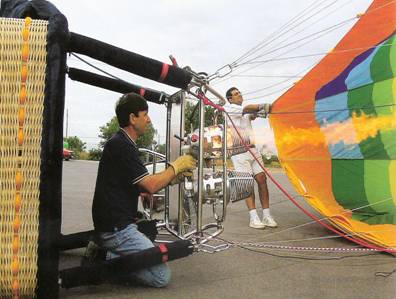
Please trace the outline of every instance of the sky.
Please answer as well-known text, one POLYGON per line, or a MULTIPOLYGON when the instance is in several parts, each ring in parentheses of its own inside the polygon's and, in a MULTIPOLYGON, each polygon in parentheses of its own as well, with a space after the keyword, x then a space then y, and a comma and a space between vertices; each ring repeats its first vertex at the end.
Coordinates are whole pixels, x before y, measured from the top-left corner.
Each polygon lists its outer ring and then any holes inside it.
MULTIPOLYGON (((173 55, 181 67, 190 66, 194 71, 213 74, 220 69, 220 75, 231 69, 227 65, 237 62, 230 73, 224 78, 217 78, 209 83, 222 95, 230 86, 237 86, 244 96, 245 103, 272 103, 298 80, 329 51, 331 50, 356 22, 356 15, 365 11, 372 1, 366 0, 236 0, 232 1, 220 0, 161 0, 143 1, 121 0, 114 1, 62 0, 53 0, 52 3, 68 18, 69 30, 163 62, 170 63, 169 55, 173 55), (257 50, 241 60, 236 60, 253 48, 257 50)), ((114 105, 120 94, 73 81, 66 78, 65 116, 65 134, 78 137, 85 142, 88 148, 96 147, 99 141, 99 127, 105 125, 114 115, 114 105)), ((177 89, 111 67, 101 62, 82 56, 91 63, 100 68, 131 83, 173 94, 177 89)), ((272 151, 276 152, 272 132, 267 120, 258 118, 253 124, 259 146, 264 145, 272 151)), ((164 143, 166 119, 165 107, 150 103, 149 112, 160 143, 164 143)), ((68 56, 68 66, 81 68, 93 72, 98 72, 72 56, 68 56)))

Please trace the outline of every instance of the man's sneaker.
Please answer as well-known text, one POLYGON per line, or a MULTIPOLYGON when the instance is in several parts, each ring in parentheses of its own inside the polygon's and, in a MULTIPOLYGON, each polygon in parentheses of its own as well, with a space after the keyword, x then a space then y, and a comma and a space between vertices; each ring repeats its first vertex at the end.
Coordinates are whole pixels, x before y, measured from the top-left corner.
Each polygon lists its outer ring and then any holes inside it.
POLYGON ((263 225, 270 227, 277 227, 277 224, 275 220, 270 216, 265 216, 267 217, 263 217, 262 224, 263 222, 263 225))
POLYGON ((262 229, 266 226, 258 219, 251 219, 249 225, 249 227, 257 229, 262 229))

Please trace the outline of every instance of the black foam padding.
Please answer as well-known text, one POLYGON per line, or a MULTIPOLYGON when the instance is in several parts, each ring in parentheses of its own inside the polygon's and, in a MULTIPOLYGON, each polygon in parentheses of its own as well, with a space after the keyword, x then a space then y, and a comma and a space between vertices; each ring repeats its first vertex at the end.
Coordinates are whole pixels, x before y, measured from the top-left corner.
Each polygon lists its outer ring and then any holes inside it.
POLYGON ((92 231, 88 231, 77 233, 66 235, 61 234, 58 243, 58 247, 61 251, 79 248, 86 247, 90 239, 91 239, 94 234, 94 230, 90 230, 92 231))
MULTIPOLYGON (((66 54, 66 45, 69 34, 67 20, 53 4, 44 0, 2 0, 0 13, 1 17, 16 18, 24 18, 28 16, 34 19, 48 20, 47 47, 47 63, 45 71, 45 90, 41 150, 39 211, 37 276, 36 293, 36 298, 58 298, 59 292, 58 280, 59 258, 59 252, 57 244, 61 229, 62 164, 63 132, 63 121, 65 86, 66 54)), ((29 297, 34 294, 25 294, 29 297)))
POLYGON ((117 92, 124 94, 127 93, 132 92, 140 94, 141 89, 144 89, 144 98, 148 101, 159 104, 163 104, 167 96, 166 94, 161 92, 146 88, 126 82, 125 81, 107 77, 83 70, 74 68, 68 68, 68 75, 70 79, 98 87, 117 92))
POLYGON ((55 245, 61 232, 62 204, 62 170, 63 130, 63 124, 65 89, 66 51, 66 47, 65 43, 68 31, 67 22, 66 18, 62 15, 58 15, 49 19, 47 42, 47 59, 45 91, 45 99, 43 117, 43 125, 41 151, 40 199, 39 214, 39 248, 37 282, 36 294, 38 298, 58 298, 59 287, 57 283, 57 272, 59 268, 59 251, 55 245))
POLYGON ((160 80, 163 63, 159 61, 114 46, 76 33, 71 32, 68 47, 68 51, 82 54, 101 61, 118 68, 138 75, 156 81, 172 86, 184 89, 186 89, 192 78, 192 75, 183 69, 169 64, 169 70, 167 75, 162 82, 160 80))
POLYGON ((21 18, 30 17, 33 19, 37 19, 48 20, 52 18, 57 15, 61 14, 59 10, 51 3, 45 0, 30 0, 32 1, 24 0, 1 0, 1 4, 0 15, 2 17, 17 18, 21 18))
MULTIPOLYGON (((110 281, 116 277, 125 274, 162 263, 163 255, 159 247, 154 247, 114 259, 88 266, 71 268, 60 271, 61 284, 63 288, 71 288, 84 285, 98 284, 110 281)), ((193 253, 193 247, 190 241, 186 240, 175 241, 175 242, 166 244, 168 251, 167 255, 169 261, 185 257, 193 253)))
MULTIPOLYGON (((86 247, 90 240, 95 238, 95 230, 91 230, 67 235, 60 234, 57 245, 60 251, 62 251, 79 248, 86 247)), ((139 221, 136 223, 139 231, 142 233, 153 242, 158 234, 158 231, 156 226, 157 220, 149 220, 145 219, 139 221)))

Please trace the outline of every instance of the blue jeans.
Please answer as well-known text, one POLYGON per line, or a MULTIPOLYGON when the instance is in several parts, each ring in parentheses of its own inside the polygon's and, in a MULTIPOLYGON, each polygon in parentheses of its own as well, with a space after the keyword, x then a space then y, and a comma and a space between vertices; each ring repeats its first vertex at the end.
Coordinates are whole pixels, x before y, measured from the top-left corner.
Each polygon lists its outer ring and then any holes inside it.
MULTIPOLYGON (((136 224, 131 224, 122 230, 113 232, 99 233, 99 237, 101 242, 101 246, 107 250, 107 254, 106 258, 107 260, 133 253, 149 248, 154 247, 153 243, 143 234, 139 232, 136 224)), ((167 264, 163 263, 144 269, 135 271, 128 274, 126 278, 125 276, 119 278, 126 282, 128 281, 135 282, 154 287, 164 287, 170 283, 171 273, 167 264)))

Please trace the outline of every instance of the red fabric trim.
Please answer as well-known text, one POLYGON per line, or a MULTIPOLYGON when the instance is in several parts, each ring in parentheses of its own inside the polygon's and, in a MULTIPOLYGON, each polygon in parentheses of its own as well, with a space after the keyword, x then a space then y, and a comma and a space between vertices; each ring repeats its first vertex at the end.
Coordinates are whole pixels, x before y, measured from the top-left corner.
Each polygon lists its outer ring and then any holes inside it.
POLYGON ((159 79, 160 83, 161 81, 162 83, 168 74, 169 69, 169 65, 165 63, 163 63, 163 64, 160 77, 159 79))
POLYGON ((178 66, 178 64, 176 60, 173 56, 170 56, 170 58, 172 62, 173 66, 178 66))
POLYGON ((167 244, 161 243, 158 247, 160 251, 163 255, 162 257, 162 261, 163 263, 167 262, 169 258, 168 257, 168 249, 166 245, 167 244))

